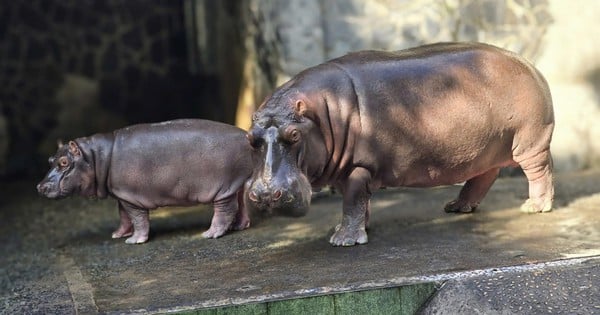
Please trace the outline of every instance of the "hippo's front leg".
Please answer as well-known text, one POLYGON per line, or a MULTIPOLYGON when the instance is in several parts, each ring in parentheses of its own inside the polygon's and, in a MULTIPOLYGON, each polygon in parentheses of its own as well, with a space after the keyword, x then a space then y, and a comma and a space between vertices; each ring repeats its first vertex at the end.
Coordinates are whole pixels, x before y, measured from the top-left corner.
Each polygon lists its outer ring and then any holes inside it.
POLYGON ((130 244, 140 244, 145 242, 148 240, 149 232, 149 213, 148 209, 140 209, 133 206, 127 203, 120 201, 119 203, 128 215, 131 222, 133 226, 133 235, 126 239, 125 243, 130 244))
POLYGON ((337 225, 334 233, 330 239, 330 243, 335 246, 352 246, 356 244, 364 244, 368 242, 368 237, 366 231, 366 222, 369 212, 371 192, 370 193, 369 185, 371 178, 369 171, 361 167, 355 167, 345 182, 340 186, 344 197, 343 202, 343 215, 341 224, 337 225))
POLYGON ((225 234, 231 227, 235 219, 238 212, 238 200, 237 195, 234 195, 225 199, 214 202, 214 212, 210 228, 202 234, 203 237, 208 238, 217 238, 225 234))
POLYGON ((245 198, 245 194, 243 189, 238 194, 238 209, 236 217, 230 229, 238 231, 246 229, 250 226, 250 219, 247 200, 246 202, 245 198))
POLYGON ((130 218, 128 214, 124 208, 121 202, 118 202, 118 206, 120 218, 120 224, 118 228, 112 233, 112 239, 119 238, 130 236, 133 234, 133 226, 130 218))

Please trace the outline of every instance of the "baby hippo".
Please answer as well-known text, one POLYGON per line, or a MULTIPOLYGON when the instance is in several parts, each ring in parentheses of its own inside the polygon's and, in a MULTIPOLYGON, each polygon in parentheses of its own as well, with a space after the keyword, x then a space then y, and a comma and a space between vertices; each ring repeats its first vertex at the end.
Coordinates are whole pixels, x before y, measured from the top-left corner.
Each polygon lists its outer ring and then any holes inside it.
POLYGON ((165 206, 188 206, 204 203, 213 203, 214 213, 210 228, 202 235, 207 238, 218 238, 230 230, 242 230, 250 226, 249 214, 243 199, 243 186, 252 173, 252 149, 247 140, 244 131, 231 125, 203 120, 183 119, 151 124, 135 125, 107 133, 76 139, 60 146, 56 154, 48 159, 51 167, 47 175, 37 186, 38 192, 48 198, 58 199, 77 194, 87 197, 105 198, 110 195, 118 201, 120 225, 112 234, 113 238, 128 237, 125 243, 132 244, 147 242, 149 231, 149 210, 165 206))

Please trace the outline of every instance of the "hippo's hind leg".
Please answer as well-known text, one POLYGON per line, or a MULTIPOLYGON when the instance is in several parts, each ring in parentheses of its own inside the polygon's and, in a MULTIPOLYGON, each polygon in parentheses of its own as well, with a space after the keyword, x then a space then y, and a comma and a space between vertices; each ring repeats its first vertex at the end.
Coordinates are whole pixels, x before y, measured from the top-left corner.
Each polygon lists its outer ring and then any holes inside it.
POLYGON ((342 223, 335 227, 335 231, 330 239, 330 243, 335 246, 352 246, 356 244, 364 244, 368 242, 368 237, 366 231, 367 217, 370 212, 370 199, 371 193, 369 187, 371 176, 367 169, 360 167, 354 168, 344 185, 340 186, 343 196, 343 210, 342 223))
POLYGON ((519 157, 515 157, 515 161, 521 166, 527 178, 529 187, 529 198, 521 207, 521 211, 528 213, 548 212, 552 210, 552 205, 554 192, 552 170, 552 157, 549 149, 546 149, 538 153, 531 155, 523 159, 519 159, 519 157))
POLYGON ((133 226, 133 233, 130 237, 126 239, 125 243, 130 244, 139 244, 144 243, 148 240, 149 232, 149 213, 148 209, 143 209, 137 208, 123 201, 119 201, 120 206, 124 209, 130 220, 133 226))
POLYGON ((522 212, 530 213, 547 212, 552 210, 552 204, 554 195, 553 180, 552 176, 553 166, 550 148, 550 144, 554 125, 552 117, 548 115, 538 115, 532 117, 544 117, 549 121, 532 121, 529 126, 524 127, 516 133, 513 142, 513 160, 520 165, 528 181, 529 189, 529 198, 521 207, 522 212))
POLYGON ((112 239, 119 238, 130 236, 133 234, 133 225, 129 216, 125 210, 121 202, 118 202, 118 207, 120 219, 120 224, 118 228, 112 233, 112 239))
POLYGON ((217 201, 213 203, 214 208, 214 212, 210 227, 209 229, 202 234, 203 237, 208 238, 217 238, 225 234, 231 227, 235 219, 238 212, 238 194, 233 194, 233 195, 224 199, 217 201))
POLYGON ((474 211, 485 196, 498 176, 499 172, 499 168, 494 168, 484 173, 470 179, 464 185, 459 194, 458 198, 446 204, 444 208, 445 212, 462 213, 468 213, 474 211))

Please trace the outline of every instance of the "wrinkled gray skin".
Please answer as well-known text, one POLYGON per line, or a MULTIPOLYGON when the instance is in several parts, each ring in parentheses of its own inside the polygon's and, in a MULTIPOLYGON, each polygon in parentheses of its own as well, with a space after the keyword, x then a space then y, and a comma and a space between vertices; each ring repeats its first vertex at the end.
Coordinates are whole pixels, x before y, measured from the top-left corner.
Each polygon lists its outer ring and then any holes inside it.
POLYGON ((73 195, 102 198, 109 196, 117 199, 121 225, 111 234, 113 238, 127 237, 126 243, 131 244, 147 242, 149 230, 149 210, 165 206, 189 206, 201 203, 214 203, 214 213, 209 230, 202 234, 207 238, 217 238, 231 229, 242 230, 250 226, 248 211, 243 201, 244 184, 252 174, 252 148, 248 145, 244 131, 236 127, 211 121, 186 119, 152 124, 140 124, 117 130, 112 133, 100 134, 74 140, 60 147, 55 155, 49 159, 51 168, 47 175, 37 186, 38 192, 48 198, 57 199, 73 195))
POLYGON ((373 190, 385 186, 428 187, 466 182, 458 197, 445 206, 445 212, 471 212, 478 206, 496 178, 501 167, 521 166, 529 182, 529 198, 520 209, 525 212, 544 212, 552 210, 553 190, 550 145, 554 124, 551 96, 546 81, 533 66, 513 53, 489 45, 470 43, 442 43, 395 52, 364 51, 353 53, 305 70, 277 89, 255 113, 248 139, 258 153, 262 157, 248 186, 248 197, 258 208, 286 210, 294 207, 295 214, 304 214, 309 205, 311 189, 331 184, 343 194, 343 217, 329 241, 334 245, 348 246, 366 243, 370 196, 373 190))

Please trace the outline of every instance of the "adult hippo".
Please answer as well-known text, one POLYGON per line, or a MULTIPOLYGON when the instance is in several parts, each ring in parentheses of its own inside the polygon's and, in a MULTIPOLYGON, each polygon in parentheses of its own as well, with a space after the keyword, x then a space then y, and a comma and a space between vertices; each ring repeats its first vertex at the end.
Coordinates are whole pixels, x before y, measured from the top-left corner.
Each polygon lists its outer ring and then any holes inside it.
POLYGON ((248 198, 260 209, 294 209, 296 214, 303 214, 309 206, 312 186, 334 185, 343 195, 343 217, 330 240, 331 244, 347 246, 366 243, 370 196, 374 189, 384 186, 428 187, 466 182, 457 198, 445 205, 445 212, 471 212, 477 207, 495 180, 501 167, 521 166, 529 183, 529 198, 520 208, 525 212, 544 212, 552 210, 553 190, 550 145, 554 124, 551 96, 546 80, 530 63, 510 52, 493 46, 477 43, 439 43, 396 52, 366 51, 352 53, 305 70, 280 87, 263 103, 255 114, 248 139, 262 157, 249 184, 248 198))

